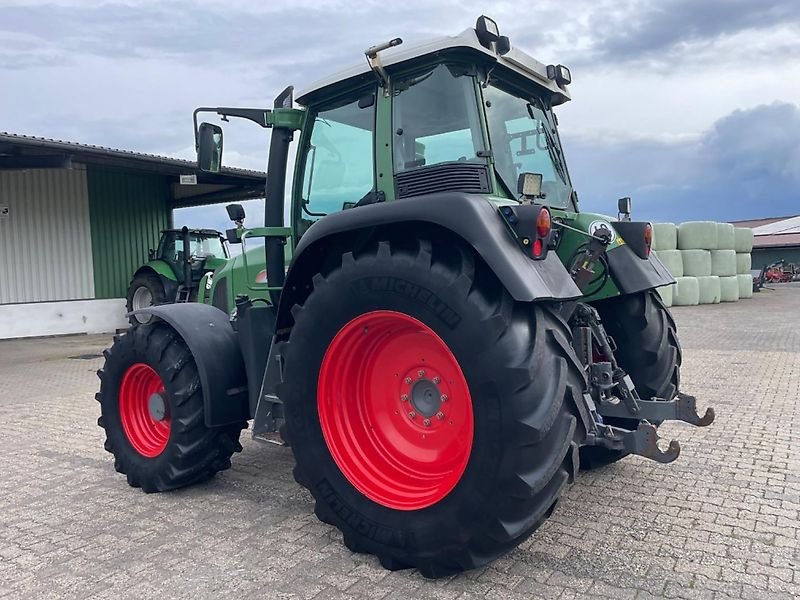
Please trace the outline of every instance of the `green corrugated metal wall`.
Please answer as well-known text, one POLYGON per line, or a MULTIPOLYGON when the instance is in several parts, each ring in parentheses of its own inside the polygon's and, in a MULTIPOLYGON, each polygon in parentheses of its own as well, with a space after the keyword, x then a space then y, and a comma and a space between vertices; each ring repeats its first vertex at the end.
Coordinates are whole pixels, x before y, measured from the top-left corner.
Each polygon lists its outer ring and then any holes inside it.
POLYGON ((130 279, 135 269, 148 259, 148 249, 156 248, 161 230, 167 227, 171 195, 169 184, 165 176, 88 166, 87 173, 95 290, 95 297, 99 299, 125 297, 130 279))

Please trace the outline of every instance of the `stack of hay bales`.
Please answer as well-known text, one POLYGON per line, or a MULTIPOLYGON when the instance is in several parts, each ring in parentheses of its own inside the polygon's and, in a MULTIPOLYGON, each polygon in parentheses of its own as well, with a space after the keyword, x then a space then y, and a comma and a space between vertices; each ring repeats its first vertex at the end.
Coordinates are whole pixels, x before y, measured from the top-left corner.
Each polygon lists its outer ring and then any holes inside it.
POLYGON ((751 272, 752 264, 751 253, 754 239, 753 230, 748 228, 735 228, 734 233, 734 248, 736 252, 736 269, 739 288, 739 298, 752 298, 753 292, 753 278, 751 272))
POLYGON ((706 221, 696 221, 676 225, 672 223, 653 223, 653 234, 652 249, 676 280, 675 285, 656 288, 666 306, 691 306, 701 304, 716 304, 752 297, 751 252, 753 244, 753 230, 746 228, 736 228, 731 224, 706 221))
POLYGON ((667 306, 689 306, 701 304, 714 304, 752 297, 752 277, 750 273, 753 234, 751 229, 737 228, 728 223, 718 223, 707 221, 685 222, 677 226, 671 223, 654 223, 654 234, 653 249, 676 280, 676 285, 657 288, 667 306))

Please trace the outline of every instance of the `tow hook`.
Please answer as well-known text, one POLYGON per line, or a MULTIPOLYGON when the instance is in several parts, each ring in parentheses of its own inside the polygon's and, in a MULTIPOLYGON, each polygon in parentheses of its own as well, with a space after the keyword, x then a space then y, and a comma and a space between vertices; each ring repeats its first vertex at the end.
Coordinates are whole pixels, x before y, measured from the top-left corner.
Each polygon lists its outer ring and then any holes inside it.
POLYGON ((708 407, 701 418, 697 410, 697 402, 696 397, 679 392, 675 399, 669 400, 656 398, 649 400, 637 399, 638 410, 633 414, 623 402, 618 401, 614 402, 602 400, 597 408, 597 413, 604 417, 619 417, 628 418, 635 417, 655 422, 670 420, 682 421, 698 427, 704 427, 712 424, 715 418, 714 408, 708 407))

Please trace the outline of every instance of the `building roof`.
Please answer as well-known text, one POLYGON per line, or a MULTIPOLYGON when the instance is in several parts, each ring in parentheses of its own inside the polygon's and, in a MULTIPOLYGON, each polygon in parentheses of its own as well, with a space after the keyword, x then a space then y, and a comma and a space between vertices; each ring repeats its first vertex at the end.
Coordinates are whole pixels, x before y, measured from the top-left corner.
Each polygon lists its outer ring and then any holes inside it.
MULTIPOLYGON (((562 102, 570 99, 569 92, 547 76, 547 66, 522 51, 513 47, 502 56, 480 44, 474 29, 470 28, 457 35, 440 37, 409 46, 401 45, 379 52, 382 66, 388 67, 448 50, 465 49, 478 53, 522 76, 535 80, 537 84, 560 96, 562 102)), ((365 59, 356 65, 315 82, 298 93, 297 102, 302 105, 307 105, 316 93, 341 82, 369 75, 372 71, 365 59)))
POLYGON ((766 218, 746 220, 732 221, 730 222, 737 227, 746 228, 754 228, 786 219, 791 217, 770 217, 766 218))
POLYGON ((72 168, 74 163, 113 167, 166 175, 176 187, 176 197, 181 205, 193 205, 231 200, 264 197, 265 172, 228 167, 223 167, 219 173, 201 172, 193 161, 76 142, 4 132, 0 132, 0 170, 15 170, 45 168, 72 168), (180 175, 195 175, 197 185, 179 185, 180 175))
POLYGON ((732 222, 739 227, 749 227, 753 229, 754 237, 754 248, 768 248, 800 246, 800 215, 783 217, 775 217, 753 220, 732 222))

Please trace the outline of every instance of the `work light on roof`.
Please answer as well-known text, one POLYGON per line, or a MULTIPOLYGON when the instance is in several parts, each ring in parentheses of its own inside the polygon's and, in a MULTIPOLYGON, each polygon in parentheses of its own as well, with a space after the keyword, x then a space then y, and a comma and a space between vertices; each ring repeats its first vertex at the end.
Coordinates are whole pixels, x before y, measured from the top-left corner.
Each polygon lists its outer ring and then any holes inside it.
POLYGON ((571 74, 569 69, 562 65, 547 65, 547 74, 548 78, 555 81, 559 86, 563 87, 571 83, 571 74))

